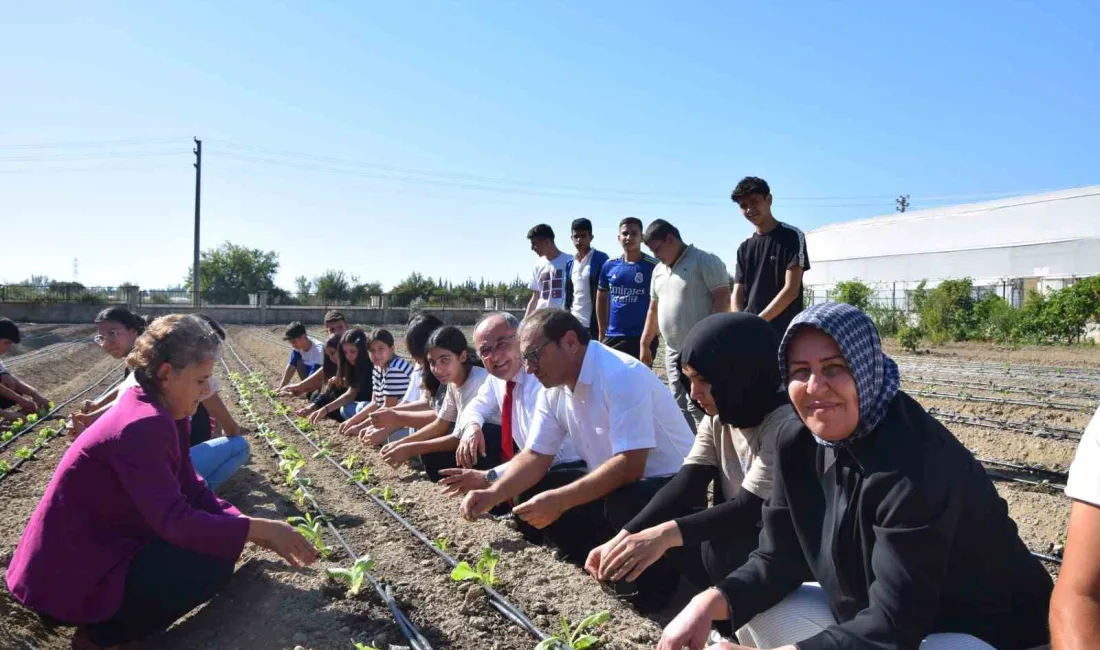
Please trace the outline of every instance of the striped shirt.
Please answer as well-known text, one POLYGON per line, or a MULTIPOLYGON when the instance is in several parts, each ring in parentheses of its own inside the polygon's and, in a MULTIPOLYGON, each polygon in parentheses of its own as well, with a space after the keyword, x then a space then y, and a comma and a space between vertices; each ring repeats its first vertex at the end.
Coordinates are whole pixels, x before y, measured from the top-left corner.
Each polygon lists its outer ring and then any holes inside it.
POLYGON ((401 357, 395 355, 384 369, 376 366, 373 370, 372 382, 373 390, 373 401, 380 406, 384 405, 386 397, 394 397, 400 400, 405 394, 408 389, 413 366, 408 361, 401 357))

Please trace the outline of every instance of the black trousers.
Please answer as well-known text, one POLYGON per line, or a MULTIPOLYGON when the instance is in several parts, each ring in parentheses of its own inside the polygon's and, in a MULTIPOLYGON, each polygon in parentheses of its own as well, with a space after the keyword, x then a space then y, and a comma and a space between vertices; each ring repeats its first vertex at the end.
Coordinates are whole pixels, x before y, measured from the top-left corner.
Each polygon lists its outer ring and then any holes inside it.
POLYGON ((190 442, 191 447, 212 439, 213 433, 209 411, 200 403, 191 419, 190 442))
MULTIPOLYGON (((475 465, 475 469, 486 470, 493 468, 501 463, 501 426, 496 424, 485 424, 482 428, 485 439, 486 455, 475 465)), ((444 469, 449 469, 458 467, 455 450, 421 455, 421 459, 430 480, 437 483, 442 477, 440 471, 444 469)))
MULTIPOLYGON (((636 359, 640 358, 641 336, 605 336, 602 343, 609 348, 628 354, 636 359)), ((651 353, 655 358, 658 346, 658 341, 656 336, 650 344, 651 353)))
MULTIPOLYGON (((520 531, 531 541, 537 543, 551 542, 560 548, 566 560, 583 566, 590 551, 613 537, 646 506, 656 494, 672 477, 644 478, 622 487, 605 496, 567 511, 555 522, 540 530, 516 519, 520 531)), ((633 584, 618 584, 615 589, 624 595, 636 595, 645 598, 666 599, 671 596, 679 575, 678 569, 665 557, 650 566, 633 584)), ((586 472, 583 462, 553 467, 540 482, 515 500, 521 503, 543 492, 564 486, 582 477, 586 472)))
POLYGON ((199 605, 207 601, 227 585, 233 573, 235 563, 174 546, 158 539, 138 553, 129 569, 121 608, 109 620, 87 625, 85 629, 90 640, 98 645, 109 646, 119 645, 140 639, 165 630, 173 623, 199 605))

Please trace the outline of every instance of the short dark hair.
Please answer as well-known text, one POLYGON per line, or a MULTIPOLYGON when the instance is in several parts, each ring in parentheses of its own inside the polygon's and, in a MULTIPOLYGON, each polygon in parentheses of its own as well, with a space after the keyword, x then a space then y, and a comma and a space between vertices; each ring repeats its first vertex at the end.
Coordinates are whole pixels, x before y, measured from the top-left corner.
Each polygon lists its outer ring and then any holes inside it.
POLYGON ((346 321, 345 317, 340 311, 334 310, 329 310, 324 317, 324 323, 327 324, 331 322, 340 321, 346 321))
POLYGON ((624 217, 619 223, 619 227, 620 231, 624 225, 636 225, 640 230, 644 230, 644 226, 640 219, 633 217, 624 217))
POLYGON ((432 314, 418 314, 409 321, 405 334, 405 345, 409 355, 415 359, 423 359, 426 354, 426 345, 433 331, 443 326, 442 321, 436 316, 432 314))
POLYGON ((751 195, 759 195, 763 197, 770 195, 770 188, 767 182, 759 177, 749 176, 742 179, 736 186, 731 194, 731 200, 736 202, 751 195))
POLYGON ((570 331, 574 332, 581 344, 587 344, 591 340, 589 328, 585 326, 574 316, 568 311, 558 308, 544 308, 534 312, 531 316, 525 318, 522 324, 521 329, 537 328, 548 341, 558 342, 570 331))
POLYGON ((675 235, 677 239, 682 239, 679 230, 670 223, 663 219, 656 219, 646 228, 643 237, 643 242, 648 242, 654 239, 664 239, 671 235, 675 235))
POLYGON ((17 345, 20 342, 21 338, 19 329, 16 323, 11 319, 3 316, 0 320, 0 339, 5 339, 10 340, 17 345))
POLYGON ((592 222, 587 218, 576 218, 571 225, 571 232, 580 231, 592 234, 592 222))
POLYGON ((109 321, 119 323, 125 327, 136 331, 142 334, 149 323, 154 319, 145 317, 135 314, 127 308, 122 306, 115 306, 101 310, 96 316, 94 320, 96 324, 109 321))
POLYGON ((300 321, 293 321, 285 328, 284 340, 290 340, 302 337, 307 335, 306 327, 300 321))
POLYGON ((227 333, 222 326, 215 319, 204 313, 195 314, 207 323, 223 342, 226 340, 227 333))
POLYGON ((395 346, 395 339, 391 332, 384 328, 377 328, 372 330, 368 337, 367 344, 368 347, 375 342, 382 342, 391 348, 395 346))
POLYGON ((540 239, 544 239, 555 240, 554 230, 548 224, 538 224, 530 229, 527 234, 527 239, 531 240, 540 239))

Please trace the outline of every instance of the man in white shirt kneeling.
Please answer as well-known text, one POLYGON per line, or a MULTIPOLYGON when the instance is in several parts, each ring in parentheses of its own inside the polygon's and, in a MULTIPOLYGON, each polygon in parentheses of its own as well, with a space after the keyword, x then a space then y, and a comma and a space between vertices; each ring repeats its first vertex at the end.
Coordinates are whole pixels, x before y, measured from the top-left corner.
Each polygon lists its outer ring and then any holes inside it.
MULTIPOLYGON (((562 549, 568 559, 582 565, 589 551, 628 522, 679 469, 693 442, 693 435, 668 388, 648 368, 635 359, 590 340, 588 329, 563 309, 547 308, 530 315, 518 330, 521 352, 526 369, 546 388, 538 398, 525 449, 518 453, 505 471, 489 488, 468 492, 461 507, 465 518, 479 517, 498 504, 514 498, 513 512, 524 533, 539 531, 562 549), (569 482, 543 481, 561 446, 569 439, 590 470, 586 474, 569 476, 569 482)), ((659 607, 675 588, 676 571, 662 559, 638 578, 639 607, 659 607)))

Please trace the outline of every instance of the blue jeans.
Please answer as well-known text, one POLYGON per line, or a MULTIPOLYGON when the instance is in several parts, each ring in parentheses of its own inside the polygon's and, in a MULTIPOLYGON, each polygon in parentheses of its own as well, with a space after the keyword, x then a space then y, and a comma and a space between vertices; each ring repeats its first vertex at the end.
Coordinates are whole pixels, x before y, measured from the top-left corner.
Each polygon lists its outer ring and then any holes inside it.
POLYGON ((371 403, 368 401, 353 401, 341 407, 340 414, 345 420, 349 419, 359 412, 367 407, 371 403))
POLYGON ((217 437, 191 447, 191 459, 196 472, 204 479, 211 490, 215 490, 231 476, 242 465, 248 460, 250 453, 249 443, 241 435, 231 437, 217 437))

